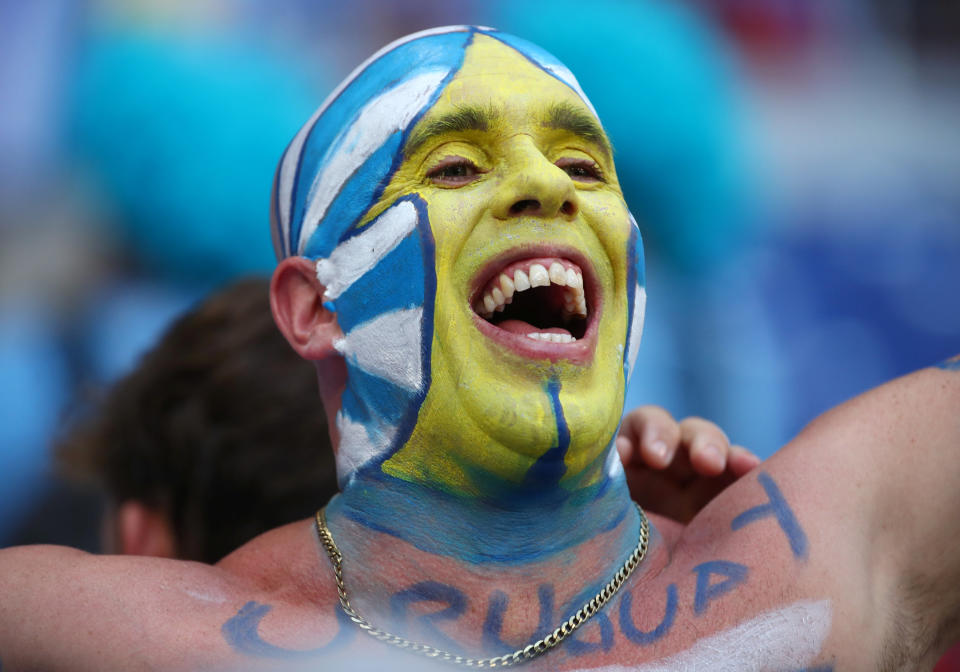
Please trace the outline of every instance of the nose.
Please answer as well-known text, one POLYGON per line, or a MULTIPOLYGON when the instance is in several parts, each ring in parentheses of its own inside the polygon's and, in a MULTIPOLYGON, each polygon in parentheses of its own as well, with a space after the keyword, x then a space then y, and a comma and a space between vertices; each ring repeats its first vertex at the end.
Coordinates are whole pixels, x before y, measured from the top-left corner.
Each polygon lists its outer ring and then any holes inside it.
POLYGON ((494 200, 493 213, 496 218, 504 220, 521 216, 573 219, 579 210, 577 192, 572 179, 564 170, 550 162, 529 136, 522 135, 513 137, 505 162, 505 175, 494 200))

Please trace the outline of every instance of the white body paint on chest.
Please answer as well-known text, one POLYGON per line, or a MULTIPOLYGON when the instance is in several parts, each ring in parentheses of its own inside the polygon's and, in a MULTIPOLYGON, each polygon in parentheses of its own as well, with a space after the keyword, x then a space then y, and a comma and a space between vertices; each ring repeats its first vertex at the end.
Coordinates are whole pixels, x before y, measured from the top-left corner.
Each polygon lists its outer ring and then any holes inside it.
POLYGON ((822 650, 823 644, 829 634, 832 620, 832 608, 829 600, 798 602, 783 608, 767 612, 723 632, 701 639, 687 650, 661 660, 636 666, 612 666, 594 668, 594 672, 758 672, 792 670, 802 668, 812 663, 822 650))

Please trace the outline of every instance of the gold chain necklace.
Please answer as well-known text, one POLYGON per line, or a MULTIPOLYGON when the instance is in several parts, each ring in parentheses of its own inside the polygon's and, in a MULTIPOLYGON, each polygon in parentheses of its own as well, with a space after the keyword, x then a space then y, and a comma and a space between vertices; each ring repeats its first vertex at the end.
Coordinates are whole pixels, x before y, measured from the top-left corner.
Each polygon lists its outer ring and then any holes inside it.
POLYGON ((595 614, 613 597, 645 557, 649 538, 649 523, 642 508, 636 504, 641 520, 641 527, 637 546, 613 577, 596 595, 582 606, 576 613, 547 636, 511 653, 484 659, 470 658, 450 653, 428 645, 414 642, 375 627, 355 610, 350 603, 342 572, 343 557, 326 524, 325 507, 317 511, 315 518, 317 531, 334 568, 340 605, 347 616, 368 634, 385 643, 428 657, 455 664, 478 668, 493 667, 507 667, 526 662, 543 654, 555 647, 595 614))

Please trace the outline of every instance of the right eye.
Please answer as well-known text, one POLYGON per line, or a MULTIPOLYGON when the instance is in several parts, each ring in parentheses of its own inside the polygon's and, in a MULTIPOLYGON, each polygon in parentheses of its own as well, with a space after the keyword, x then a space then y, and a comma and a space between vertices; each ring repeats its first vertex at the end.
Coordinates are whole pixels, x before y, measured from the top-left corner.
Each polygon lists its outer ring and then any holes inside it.
POLYGON ((439 185, 457 187, 470 183, 478 176, 480 171, 470 160, 460 157, 448 157, 429 170, 426 175, 428 179, 439 185))

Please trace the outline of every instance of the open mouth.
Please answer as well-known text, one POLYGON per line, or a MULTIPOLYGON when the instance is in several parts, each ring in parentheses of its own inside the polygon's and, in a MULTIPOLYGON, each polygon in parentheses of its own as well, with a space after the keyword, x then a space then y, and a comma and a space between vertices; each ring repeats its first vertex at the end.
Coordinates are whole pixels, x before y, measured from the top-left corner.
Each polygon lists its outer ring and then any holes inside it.
POLYGON ((522 354, 553 358, 552 355, 576 358, 576 350, 586 354, 591 314, 590 297, 585 285, 583 267, 565 257, 537 257, 516 260, 497 270, 473 295, 471 306, 478 317, 478 325, 484 333, 512 348, 523 350, 522 354))

